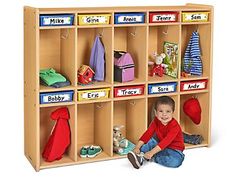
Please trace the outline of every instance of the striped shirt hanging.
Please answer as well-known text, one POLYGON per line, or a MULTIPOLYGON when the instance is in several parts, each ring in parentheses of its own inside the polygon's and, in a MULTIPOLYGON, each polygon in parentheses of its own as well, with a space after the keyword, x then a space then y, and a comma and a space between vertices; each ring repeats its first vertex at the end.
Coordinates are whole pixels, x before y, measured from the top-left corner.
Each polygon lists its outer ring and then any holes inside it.
POLYGON ((202 66, 201 53, 199 43, 199 35, 197 31, 194 31, 191 36, 190 40, 187 46, 184 56, 184 71, 192 75, 196 75, 201 76, 202 74, 202 70, 203 70, 202 66))

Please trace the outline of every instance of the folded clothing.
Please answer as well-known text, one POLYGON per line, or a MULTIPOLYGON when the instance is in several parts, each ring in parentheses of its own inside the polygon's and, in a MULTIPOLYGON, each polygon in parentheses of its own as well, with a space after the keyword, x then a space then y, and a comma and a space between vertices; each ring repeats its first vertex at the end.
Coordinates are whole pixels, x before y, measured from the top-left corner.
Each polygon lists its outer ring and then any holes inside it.
POLYGON ((40 79, 41 79, 49 86, 50 86, 58 82, 65 82, 66 80, 66 78, 62 75, 58 73, 56 73, 56 71, 52 68, 48 69, 44 69, 40 70, 40 79))
POLYGON ((204 139, 201 135, 197 135, 191 134, 183 133, 184 141, 184 143, 193 144, 194 145, 201 144, 204 139))
MULTIPOLYGON (((49 86, 51 87, 58 88, 65 87, 71 85, 70 81, 66 80, 65 82, 57 82, 49 86)), ((40 78, 40 84, 43 85, 48 86, 44 81, 40 78)))

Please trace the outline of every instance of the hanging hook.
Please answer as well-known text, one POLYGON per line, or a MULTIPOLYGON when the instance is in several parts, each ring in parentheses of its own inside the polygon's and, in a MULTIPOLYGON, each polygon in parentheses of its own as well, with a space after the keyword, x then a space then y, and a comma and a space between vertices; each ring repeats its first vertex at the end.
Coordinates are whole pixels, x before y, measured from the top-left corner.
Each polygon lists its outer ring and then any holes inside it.
POLYGON ((68 39, 69 35, 69 29, 66 29, 65 32, 62 32, 61 37, 61 38, 65 40, 66 39, 68 39))
POLYGON ((199 30, 199 25, 196 25, 195 30, 197 33, 199 30))
POLYGON ((97 106, 96 107, 99 109, 103 107, 104 106, 100 103, 99 103, 95 105, 97 106))
POLYGON ((137 103, 135 101, 131 101, 130 104, 131 105, 133 106, 137 103))
POLYGON ((168 34, 168 26, 166 26, 166 30, 164 32, 164 29, 162 33, 166 35, 168 34))
POLYGON ((134 37, 136 36, 136 27, 134 27, 134 32, 129 33, 134 37))
POLYGON ((102 28, 102 32, 100 34, 99 32, 99 37, 103 37, 104 32, 104 28, 102 28))

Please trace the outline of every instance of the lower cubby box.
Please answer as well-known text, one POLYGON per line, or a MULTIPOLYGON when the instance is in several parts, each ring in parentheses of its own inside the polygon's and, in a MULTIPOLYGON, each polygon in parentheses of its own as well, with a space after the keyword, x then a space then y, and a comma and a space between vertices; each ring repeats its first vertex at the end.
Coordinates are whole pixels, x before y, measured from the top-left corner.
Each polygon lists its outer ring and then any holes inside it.
MULTIPOLYGON (((70 144, 67 148, 61 159, 50 162, 46 162, 42 155, 43 152, 45 147, 48 142, 50 136, 55 129, 54 125, 55 126, 57 122, 51 119, 51 113, 55 111, 60 108, 64 108, 62 107, 48 107, 40 108, 40 158, 40 169, 44 168, 51 167, 61 166, 74 163, 76 159, 75 148, 76 147, 75 142, 75 108, 74 104, 69 106, 65 106, 68 110, 69 114, 69 120, 68 120, 70 132, 70 144)), ((66 126, 65 125, 61 126, 62 125, 60 121, 60 126, 58 124, 57 131, 57 132, 61 132, 60 127, 66 126)), ((57 143, 55 142, 53 151, 57 151, 56 150, 57 143)), ((58 149, 62 148, 61 147, 60 144, 58 149)), ((56 139, 56 136, 54 136, 54 139, 56 139)), ((65 131, 65 129, 62 130, 65 131)))
MULTIPOLYGON (((112 153, 112 121, 111 117, 112 103, 110 102, 99 102, 97 103, 90 103, 77 105, 77 149, 78 161, 83 163, 87 162, 110 159, 108 158, 111 157, 112 153), (91 146, 91 145, 95 146, 99 146, 102 148, 102 152, 95 156, 96 157, 82 157, 80 156, 81 152, 81 148, 85 146, 91 146)), ((85 155, 86 156, 86 152, 85 155)))
MULTIPOLYGON (((121 130, 122 135, 127 139, 135 145, 138 141, 143 132, 146 130, 147 126, 147 122, 146 115, 147 117, 146 103, 146 99, 134 99, 130 100, 114 101, 113 123, 113 127, 116 126, 124 126, 121 130)), ((112 156, 119 157, 121 156, 119 155, 114 152, 112 156)))
MULTIPOLYGON (((198 135, 202 136, 203 140, 202 141, 198 139, 199 140, 190 141, 194 143, 185 143, 186 148, 189 148, 201 146, 208 146, 210 142, 210 113, 209 108, 210 106, 208 101, 209 99, 209 93, 200 93, 196 94, 189 94, 181 95, 180 98, 180 122, 183 132, 184 132, 191 135, 198 135)), ((189 139, 185 141, 189 142, 189 139)))
MULTIPOLYGON (((154 105, 158 97, 152 97, 148 98, 148 114, 147 112, 148 116, 148 127, 149 125, 154 118, 155 116, 154 110, 152 109, 154 109, 154 105)), ((179 109, 178 104, 179 101, 178 100, 178 95, 172 95, 170 96, 175 102, 175 110, 173 116, 178 122, 179 109)), ((164 95, 167 96, 169 95, 164 95)))

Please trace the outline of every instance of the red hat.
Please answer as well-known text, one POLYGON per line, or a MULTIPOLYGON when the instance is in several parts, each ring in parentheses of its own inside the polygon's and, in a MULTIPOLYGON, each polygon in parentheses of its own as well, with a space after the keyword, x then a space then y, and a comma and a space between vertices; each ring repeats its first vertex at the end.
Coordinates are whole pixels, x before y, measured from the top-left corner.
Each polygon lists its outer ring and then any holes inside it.
POLYGON ((186 100, 183 106, 183 110, 188 117, 189 115, 189 117, 195 124, 199 124, 201 120, 201 108, 199 102, 196 98, 191 98, 187 100, 186 100))

